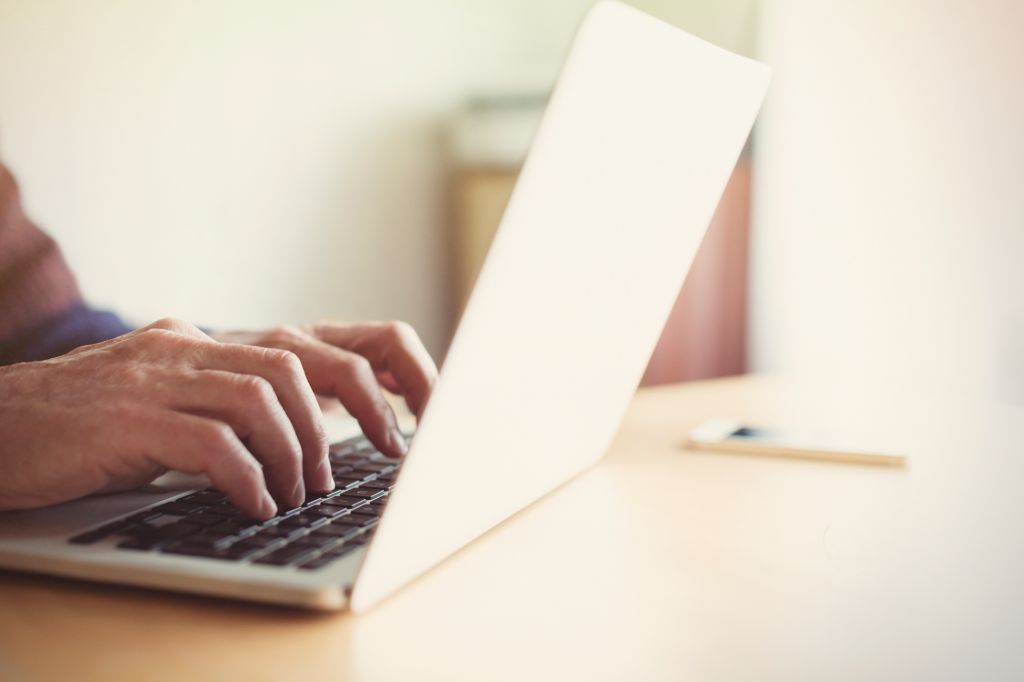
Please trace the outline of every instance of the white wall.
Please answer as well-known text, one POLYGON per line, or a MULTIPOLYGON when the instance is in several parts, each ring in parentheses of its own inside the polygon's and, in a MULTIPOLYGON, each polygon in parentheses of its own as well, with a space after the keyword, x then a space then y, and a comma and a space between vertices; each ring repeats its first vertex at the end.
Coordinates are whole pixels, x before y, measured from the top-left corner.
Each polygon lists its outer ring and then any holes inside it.
POLYGON ((775 68, 775 77, 759 129, 754 215, 753 362, 756 367, 800 369, 853 385, 885 377, 896 391, 902 382, 955 385, 967 390, 1024 392, 1024 277, 1019 263, 1024 250, 1024 43, 1020 38, 1024 7, 1017 1, 893 2, 781 0, 764 3, 760 55, 775 68))
MULTIPOLYGON (((20 177, 31 214, 61 241, 90 298, 140 322, 169 314, 216 326, 257 326, 316 318, 405 318, 417 325, 432 348, 439 349, 445 336, 443 123, 468 94, 509 89, 544 90, 554 78, 577 22, 591 0, 406 0, 306 2, 51 0, 0 0, 0 154, 20 177)), ((751 27, 750 0, 716 3, 649 0, 637 3, 728 47, 746 43, 751 27)))

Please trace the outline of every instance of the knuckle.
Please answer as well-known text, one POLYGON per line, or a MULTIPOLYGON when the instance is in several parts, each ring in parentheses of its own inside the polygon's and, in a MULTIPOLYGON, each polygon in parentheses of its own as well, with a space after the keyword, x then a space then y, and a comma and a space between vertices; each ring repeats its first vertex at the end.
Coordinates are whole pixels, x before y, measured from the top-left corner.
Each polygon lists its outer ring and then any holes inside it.
POLYGON ((147 330, 173 330, 177 324, 177 320, 174 318, 161 318, 147 325, 147 330))
POLYGON ((179 339, 177 335, 164 328, 151 326, 140 332, 136 338, 138 344, 147 347, 161 346, 179 339))
POLYGON ((142 331, 137 336, 138 342, 145 346, 153 346, 158 347, 167 346, 182 347, 191 345, 196 343, 196 340, 182 331, 160 327, 149 326, 142 331))
POLYGON ((271 329, 266 335, 266 341, 282 348, 290 348, 299 340, 304 336, 302 331, 297 327, 290 325, 283 325, 271 329))
POLYGON ((269 365, 282 370, 294 373, 302 371, 302 365, 297 355, 291 351, 279 349, 264 349, 264 361, 269 365))
POLYGON ((275 393, 271 384, 265 379, 261 377, 253 375, 237 375, 235 382, 236 391, 243 398, 248 401, 257 402, 263 404, 268 404, 275 400, 275 393))
POLYGON ((408 322, 397 320, 392 320, 385 323, 385 329, 387 334, 393 339, 399 341, 418 338, 414 329, 408 322))
POLYGON ((354 354, 350 354, 342 361, 342 365, 347 373, 352 377, 360 377, 372 375, 372 367, 369 361, 362 356, 354 354))
POLYGON ((147 329, 162 330, 176 332, 184 332, 190 329, 192 325, 182 320, 175 318, 168 317, 162 318, 148 325, 147 329))
POLYGON ((233 429, 225 423, 219 422, 210 422, 201 429, 200 438, 204 447, 222 454, 227 451, 233 451, 235 438, 233 429))

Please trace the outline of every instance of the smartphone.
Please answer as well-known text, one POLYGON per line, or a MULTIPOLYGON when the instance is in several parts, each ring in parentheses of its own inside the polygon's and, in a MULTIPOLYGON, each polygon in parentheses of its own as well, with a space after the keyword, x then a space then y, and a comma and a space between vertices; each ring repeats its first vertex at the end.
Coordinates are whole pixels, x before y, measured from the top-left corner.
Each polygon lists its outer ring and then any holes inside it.
POLYGON ((904 454, 882 450, 842 438, 819 434, 788 433, 778 430, 743 424, 735 419, 713 419, 700 425, 690 432, 687 445, 694 449, 743 454, 760 455, 888 466, 904 466, 907 460, 904 454))

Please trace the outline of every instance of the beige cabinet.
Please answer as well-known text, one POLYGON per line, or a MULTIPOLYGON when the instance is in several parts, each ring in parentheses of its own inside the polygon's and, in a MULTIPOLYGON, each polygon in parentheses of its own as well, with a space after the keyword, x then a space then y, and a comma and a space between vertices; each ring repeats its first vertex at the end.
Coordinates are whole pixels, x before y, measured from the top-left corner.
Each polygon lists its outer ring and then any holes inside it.
POLYGON ((452 206, 453 211, 451 248, 452 306, 457 320, 463 310, 511 195, 518 175, 518 168, 462 168, 455 176, 452 206))

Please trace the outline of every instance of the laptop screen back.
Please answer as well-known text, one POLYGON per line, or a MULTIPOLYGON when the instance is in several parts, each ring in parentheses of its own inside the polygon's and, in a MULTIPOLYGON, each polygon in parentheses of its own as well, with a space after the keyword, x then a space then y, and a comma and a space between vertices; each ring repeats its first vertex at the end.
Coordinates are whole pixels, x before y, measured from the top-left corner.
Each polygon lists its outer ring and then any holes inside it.
POLYGON ((755 118, 770 79, 766 66, 724 51, 624 5, 602 1, 591 10, 578 33, 447 358, 438 383, 354 587, 351 607, 362 611, 597 460, 609 444, 633 394, 755 118))

